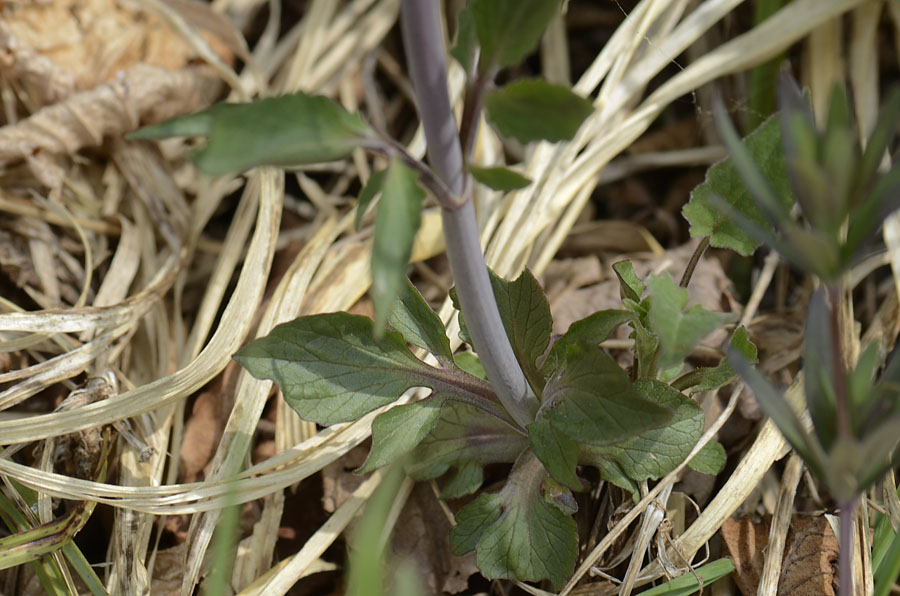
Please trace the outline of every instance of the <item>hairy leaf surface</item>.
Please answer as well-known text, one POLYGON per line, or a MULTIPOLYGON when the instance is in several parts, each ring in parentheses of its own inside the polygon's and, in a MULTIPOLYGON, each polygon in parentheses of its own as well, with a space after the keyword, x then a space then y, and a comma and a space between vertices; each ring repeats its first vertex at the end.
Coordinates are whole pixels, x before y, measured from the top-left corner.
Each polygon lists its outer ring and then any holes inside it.
POLYGON ((576 441, 591 444, 614 444, 666 423, 673 414, 669 408, 644 398, 638 393, 625 372, 615 361, 598 347, 581 342, 568 347, 565 362, 557 374, 548 381, 543 392, 544 414, 553 425, 576 441))
POLYGON ((235 355, 235 359, 257 378, 274 380, 282 390, 288 404, 304 418, 325 425, 354 420, 375 409, 394 401, 411 387, 438 387, 440 372, 414 357, 407 347, 404 339, 398 332, 388 331, 380 338, 375 337, 372 321, 365 317, 340 312, 303 317, 275 327, 268 336, 256 339, 235 355))
POLYGON ((506 485, 499 493, 482 495, 462 510, 457 517, 458 525, 451 532, 451 550, 458 555, 475 548, 478 566, 484 576, 490 579, 508 578, 523 581, 539 581, 547 578, 557 590, 573 571, 577 553, 577 539, 575 521, 560 506, 542 496, 542 486, 548 474, 534 455, 526 454, 517 462, 506 485))
MULTIPOLYGON (((638 380, 633 387, 645 398, 670 409, 675 414, 664 426, 647 430, 636 436, 616 444, 602 446, 582 445, 580 462, 595 465, 603 471, 605 466, 600 460, 613 461, 631 481, 639 481, 660 478, 680 464, 694 447, 703 432, 703 413, 701 408, 690 399, 663 383, 653 380, 638 380)), ((708 469, 715 465, 714 460, 709 460, 708 469)), ((707 463, 704 459, 699 465, 707 463)), ((607 478, 617 484, 613 478, 607 478)))

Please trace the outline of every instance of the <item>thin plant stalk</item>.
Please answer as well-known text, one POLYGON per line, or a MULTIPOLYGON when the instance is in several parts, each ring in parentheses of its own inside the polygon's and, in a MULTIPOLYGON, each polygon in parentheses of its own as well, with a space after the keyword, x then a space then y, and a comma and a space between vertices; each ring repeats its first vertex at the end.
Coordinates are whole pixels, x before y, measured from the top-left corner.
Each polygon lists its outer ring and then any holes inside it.
POLYGON ((840 596, 853 596, 853 574, 852 563, 853 543, 852 539, 853 533, 852 528, 855 518, 856 507, 860 500, 858 495, 850 500, 839 504, 839 559, 838 563, 839 591, 840 596))
POLYGON ((473 206, 464 171, 464 161, 455 118, 451 108, 446 80, 446 56, 438 11, 439 4, 433 0, 404 0, 401 9, 401 26, 409 71, 426 139, 430 164, 439 177, 460 200, 454 204, 441 203, 443 228, 447 253, 462 313, 465 317, 474 348, 499 399, 515 421, 523 427, 533 421, 538 403, 516 358, 503 326, 493 293, 482 250, 473 206))
MULTIPOLYGON (((838 431, 839 436, 848 440, 852 438, 849 407, 846 391, 845 367, 842 344, 841 305, 842 291, 840 285, 832 285, 827 289, 830 300, 830 322, 832 329, 832 357, 838 431)), ((853 533, 852 529, 856 508, 859 501, 859 494, 850 499, 839 503, 839 555, 838 568, 840 596, 853 596, 852 553, 853 549, 852 538, 853 533)))

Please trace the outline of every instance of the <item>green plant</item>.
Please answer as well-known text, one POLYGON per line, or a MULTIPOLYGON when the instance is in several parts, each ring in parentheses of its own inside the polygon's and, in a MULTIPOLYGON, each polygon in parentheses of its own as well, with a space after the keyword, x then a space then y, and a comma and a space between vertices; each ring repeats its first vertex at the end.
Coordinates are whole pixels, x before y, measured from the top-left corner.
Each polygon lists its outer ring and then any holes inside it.
POLYGON ((779 251, 791 264, 816 277, 820 285, 809 302, 803 363, 806 404, 813 423, 813 433, 808 432, 798 416, 766 378, 736 354, 728 356, 761 405, 838 504, 840 515, 840 594, 853 594, 850 568, 851 528, 860 495, 887 471, 900 438, 900 357, 890 359, 876 382, 876 373, 885 356, 875 343, 864 348, 855 366, 844 353, 845 323, 842 305, 847 296, 847 273, 864 256, 884 219, 900 205, 900 167, 882 171, 881 165, 895 133, 900 113, 900 91, 891 92, 863 149, 858 143, 846 94, 837 87, 832 94, 826 121, 817 129, 809 107, 793 80, 785 77, 779 83, 780 111, 741 142, 720 106, 715 119, 730 151, 730 159, 709 170, 706 182, 694 191, 691 202, 683 209, 695 235, 708 236, 711 245, 731 248, 742 254, 751 254, 761 242, 779 251), (799 221, 791 215, 794 203, 799 207, 799 221))
MULTIPOLYGON (((510 463, 513 468, 500 491, 480 494, 460 511, 449 541, 455 554, 476 550, 478 565, 485 576, 562 584, 572 572, 577 554, 574 492, 586 488, 577 466, 595 466, 603 479, 636 493, 638 482, 661 477, 684 461, 703 431, 703 412, 683 391, 713 390, 736 378, 728 359, 714 367, 682 373, 685 361, 697 341, 732 318, 686 305, 688 292, 665 275, 639 279, 627 261, 616 265, 624 308, 599 312, 572 325, 567 333, 552 343, 550 308, 537 280, 527 271, 511 282, 488 271, 481 251, 471 197, 470 177, 495 189, 509 190, 529 184, 529 179, 505 168, 472 168, 467 160, 482 109, 499 132, 523 142, 570 139, 593 109, 590 102, 566 88, 535 79, 492 88, 498 70, 519 62, 534 46, 560 4, 558 0, 472 0, 459 17, 458 40, 452 53, 469 75, 462 123, 457 131, 446 87, 446 67, 435 1, 404 0, 401 19, 408 64, 428 145, 429 166, 327 99, 300 94, 239 105, 221 105, 137 132, 136 139, 190 134, 209 137, 208 145, 195 156, 198 166, 213 174, 257 166, 305 163, 338 158, 359 146, 390 158, 388 169, 373 176, 361 192, 358 218, 380 193, 371 266, 375 320, 343 313, 306 316, 277 327, 267 336, 253 341, 234 357, 256 377, 276 381, 289 404, 304 418, 325 425, 353 420, 395 401, 410 388, 430 389, 427 398, 393 407, 373 419, 373 446, 361 473, 395 462, 411 453, 404 470, 418 480, 445 476, 441 490, 447 499, 475 493, 482 485, 485 464, 510 463), (441 206, 447 252, 456 286, 452 296, 460 311, 461 337, 478 354, 455 356, 441 321, 406 278, 406 269, 426 190, 441 206), (635 341, 634 366, 626 371, 598 345, 626 323, 635 341), (432 355, 434 366, 412 353, 410 345, 432 355)), ((713 441, 689 463, 696 469, 715 475, 724 464, 724 451, 713 441)), ((744 329, 736 330, 731 344, 748 359, 756 356, 744 329)))

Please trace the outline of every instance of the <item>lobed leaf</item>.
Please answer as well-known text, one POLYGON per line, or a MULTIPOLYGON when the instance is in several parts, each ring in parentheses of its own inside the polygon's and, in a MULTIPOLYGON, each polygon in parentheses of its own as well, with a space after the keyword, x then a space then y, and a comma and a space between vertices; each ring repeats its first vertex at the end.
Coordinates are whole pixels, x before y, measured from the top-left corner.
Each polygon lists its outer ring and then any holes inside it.
POLYGON ((220 103, 202 111, 143 128, 128 135, 129 139, 154 139, 181 136, 204 136, 208 138, 206 146, 194 154, 193 159, 199 168, 212 175, 238 173, 259 165, 287 166, 336 160, 344 157, 363 144, 373 142, 373 133, 359 115, 351 114, 327 97, 296 93, 295 94, 263 99, 252 103, 238 104, 220 103))
POLYGON ((560 0, 472 0, 468 8, 470 12, 481 49, 481 62, 483 71, 496 67, 510 66, 518 63, 534 50, 544 31, 553 17, 559 10, 560 0))
POLYGON ((374 304, 376 332, 380 334, 406 282, 406 272, 411 254, 414 238, 420 224, 421 204, 425 194, 417 184, 417 174, 395 158, 389 167, 384 182, 381 201, 376 218, 371 266, 372 272, 372 282, 370 293, 374 304))
POLYGON ((653 333, 659 338, 660 350, 659 367, 664 369, 682 364, 698 341, 727 321, 734 319, 734 315, 717 313, 705 310, 698 305, 684 311, 688 298, 688 289, 681 288, 667 276, 651 276, 645 281, 650 297, 649 322, 653 333))
MULTIPOLYGON (((711 246, 729 248, 745 256, 753 253, 759 244, 759 239, 749 233, 724 210, 716 204, 715 197, 719 197, 735 211, 762 230, 771 230, 770 220, 764 215, 736 165, 732 146, 732 155, 708 169, 705 181, 693 190, 689 202, 681 211, 689 223, 692 237, 709 236, 711 246)), ((785 168, 784 155, 781 144, 780 118, 775 114, 742 140, 745 153, 761 171, 761 176, 771 184, 770 201, 778 213, 786 213, 794 202, 785 168)))
POLYGON ((577 539, 575 521, 551 499, 549 503, 542 494, 542 486, 548 474, 534 455, 524 455, 516 464, 505 486, 499 493, 482 495, 457 515, 458 524, 451 532, 451 550, 456 554, 463 554, 474 547, 478 566, 483 575, 490 579, 517 579, 521 581, 539 581, 548 578, 555 589, 559 588, 573 571, 577 555, 577 539))
POLYGON ((688 464, 691 468, 699 472, 715 476, 719 474, 724 468, 727 461, 727 455, 722 445, 718 441, 712 440, 705 445, 690 461, 688 464))
POLYGON ((614 360, 598 347, 580 342, 568 347, 564 363, 555 376, 548 380, 543 393, 543 415, 559 430, 580 443, 600 445, 617 443, 635 436, 649 429, 666 423, 672 417, 672 411, 668 408, 643 398, 636 390, 627 375, 614 360))
MULTIPOLYGON (((493 291, 504 327, 517 359, 533 389, 539 394, 544 383, 544 379, 537 367, 536 360, 545 353, 551 336, 552 322, 549 305, 541 288, 534 276, 526 268, 516 280, 508 281, 489 271, 493 291)), ((460 339, 471 345, 469 333, 464 317, 460 311, 459 319, 460 329, 460 339)), ((449 293, 455 307, 460 309, 454 288, 449 293)))
POLYGON ((450 51, 451 56, 457 60, 462 67, 468 74, 473 65, 473 61, 478 43, 477 34, 471 11, 468 7, 460 11, 457 22, 457 30, 456 41, 453 48, 450 51))
MULTIPOLYGON (((660 478, 675 468, 685 459, 699 439, 703 431, 704 418, 702 409, 690 399, 664 383, 653 380, 637 380, 634 385, 635 390, 646 399, 666 408, 673 412, 671 419, 663 426, 643 431, 638 435, 615 444, 605 445, 582 445, 580 461, 604 469, 601 460, 613 461, 632 482, 660 478)), ((710 452, 705 454, 697 463, 704 471, 711 470, 725 461, 716 459, 715 447, 709 447, 710 452)))
POLYGON ((483 466, 477 462, 473 461, 459 461, 454 467, 440 487, 440 495, 442 499, 456 499, 474 493, 481 485, 483 481, 483 466))
POLYGON ((411 387, 433 387, 438 385, 435 373, 441 372, 413 357, 400 333, 389 331, 379 338, 375 337, 372 321, 365 317, 340 312, 303 317, 276 327, 266 336, 253 341, 233 357, 256 378, 273 380, 282 390, 289 405, 305 419, 326 425, 353 420, 377 408, 392 402, 411 387))
POLYGON ((488 119, 502 135, 514 138, 523 143, 544 140, 554 142, 571 140, 583 122, 593 111, 593 106, 590 101, 572 92, 568 87, 552 84, 541 79, 517 80, 485 95, 485 107, 488 119))
POLYGON ((634 271, 632 262, 628 260, 616 262, 612 267, 619 281, 620 287, 620 294, 623 300, 628 299, 636 303, 640 303, 645 288, 644 284, 634 271))
POLYGON ((541 365, 541 372, 545 378, 550 377, 559 367, 564 360, 568 347, 582 341, 590 344, 597 345, 609 338, 619 326, 636 318, 632 312, 621 310, 602 310, 571 324, 568 330, 553 345, 541 365))

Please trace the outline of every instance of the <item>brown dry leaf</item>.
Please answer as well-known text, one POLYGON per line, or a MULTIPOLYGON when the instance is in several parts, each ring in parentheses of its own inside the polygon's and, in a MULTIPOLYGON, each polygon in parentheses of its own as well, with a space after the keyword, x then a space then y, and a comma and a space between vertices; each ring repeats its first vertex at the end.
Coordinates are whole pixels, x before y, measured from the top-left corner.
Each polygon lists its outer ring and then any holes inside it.
POLYGON ((110 82, 71 96, 61 102, 46 107, 17 123, 0 128, 0 165, 25 159, 41 151, 57 154, 71 154, 83 147, 100 145, 105 137, 119 135, 135 129, 143 123, 152 123, 167 119, 209 104, 217 88, 214 77, 204 75, 208 69, 195 67, 174 71, 143 64, 139 64, 122 73, 110 82))
POLYGON ((173 596, 181 593, 185 552, 185 542, 176 546, 163 550, 157 551, 152 574, 150 596, 173 596))
POLYGON ((231 362, 208 390, 199 394, 194 403, 191 415, 185 423, 184 436, 181 448, 182 470, 184 482, 196 482, 201 473, 211 460, 217 447, 231 409, 228 396, 233 396, 235 379, 238 366, 235 362, 231 362))
POLYGON ((322 478, 322 497, 323 509, 329 513, 333 513, 366 479, 368 475, 356 475, 351 472, 360 467, 368 456, 369 448, 368 444, 356 446, 341 458, 327 465, 321 470, 322 478))
MULTIPOLYGON (((830 525, 824 516, 809 518, 793 517, 786 542, 777 596, 835 596, 837 578, 836 569, 838 553, 838 544, 830 525)), ((735 565, 734 580, 743 595, 750 596, 757 593, 764 557, 764 551, 767 544, 771 518, 767 517, 758 524, 747 518, 740 520, 728 519, 721 529, 724 546, 735 565)))
POLYGON ((394 554, 414 560, 427 594, 457 594, 467 590, 469 577, 478 573, 474 551, 460 557, 451 554, 449 546, 449 534, 451 526, 434 493, 427 483, 418 483, 414 488, 395 526, 393 544, 394 554))
MULTIPOLYGON (((181 69, 198 57, 190 45, 157 15, 134 4, 112 0, 55 0, 51 2, 29 2, 7 6, 0 31, 0 53, 12 73, 21 75, 41 73, 45 76, 58 74, 63 78, 26 76, 29 81, 46 87, 31 89, 50 102, 61 99, 70 92, 87 90, 110 80, 119 73, 141 63, 169 70, 181 69)), ((200 35, 225 62, 233 61, 232 49, 217 36, 201 31, 200 35)))

